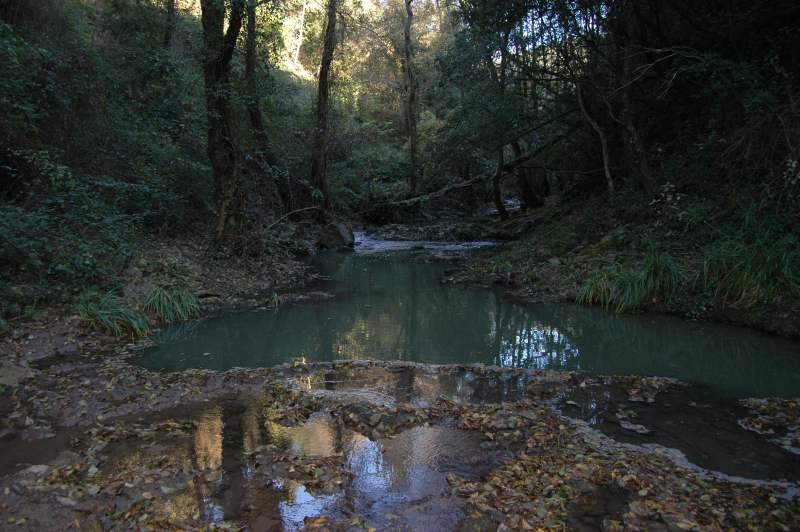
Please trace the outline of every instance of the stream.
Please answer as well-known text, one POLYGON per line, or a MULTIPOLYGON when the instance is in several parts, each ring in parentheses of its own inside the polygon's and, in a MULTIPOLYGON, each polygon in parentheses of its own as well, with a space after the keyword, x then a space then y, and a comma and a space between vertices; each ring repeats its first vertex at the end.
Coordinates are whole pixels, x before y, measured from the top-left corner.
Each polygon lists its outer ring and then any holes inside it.
POLYGON ((335 297, 320 303, 285 304, 276 309, 239 312, 168 327, 154 336, 157 347, 142 352, 134 362, 149 369, 176 371, 192 368, 224 370, 236 367, 268 367, 299 359, 310 361, 355 360, 363 359, 398 360, 437 364, 480 363, 505 367, 585 371, 589 373, 670 377, 706 386, 717 394, 730 397, 796 397, 800 391, 800 343, 746 329, 718 324, 693 322, 669 316, 651 314, 618 316, 599 308, 566 304, 526 304, 507 299, 499 289, 441 283, 454 263, 442 260, 491 243, 455 243, 372 240, 360 234, 355 253, 326 253, 317 258, 314 265, 326 279, 321 288, 335 297))

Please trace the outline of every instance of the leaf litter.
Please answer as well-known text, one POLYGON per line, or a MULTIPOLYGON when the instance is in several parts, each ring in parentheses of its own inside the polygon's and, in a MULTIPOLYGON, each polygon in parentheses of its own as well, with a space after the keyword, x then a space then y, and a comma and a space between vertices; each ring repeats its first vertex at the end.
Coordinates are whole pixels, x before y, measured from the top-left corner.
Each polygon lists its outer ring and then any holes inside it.
MULTIPOLYGON (((4 447, 25 448, 26 442, 53 441, 52 449, 21 457, 5 467, 0 478, 0 529, 89 529, 128 528, 159 530, 205 529, 408 530, 434 529, 487 530, 605 529, 610 530, 792 530, 800 526, 796 478, 743 479, 699 467, 656 442, 664 431, 649 419, 661 401, 692 397, 683 384, 667 379, 592 376, 567 372, 512 370, 479 366, 432 366, 398 363, 348 362, 288 365, 271 369, 154 373, 129 365, 124 354, 55 364, 12 389, 5 389, 4 447), (602 430, 570 409, 581 410, 585 393, 618 394, 606 415, 631 441, 602 430)), ((744 400, 739 406, 737 431, 766 441, 785 460, 787 473, 796 465, 798 403, 790 400, 744 400)), ((696 400, 695 411, 716 410, 696 400)))

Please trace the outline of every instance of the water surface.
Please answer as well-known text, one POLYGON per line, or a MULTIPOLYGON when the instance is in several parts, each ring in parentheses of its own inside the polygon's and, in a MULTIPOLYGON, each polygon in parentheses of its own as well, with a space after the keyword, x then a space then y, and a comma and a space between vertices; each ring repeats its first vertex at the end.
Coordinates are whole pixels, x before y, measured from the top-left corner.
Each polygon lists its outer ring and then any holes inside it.
POLYGON ((542 368, 586 371, 599 373, 667 376, 706 385, 718 393, 737 396, 800 396, 800 343, 744 329, 717 324, 697 323, 661 315, 617 316, 597 308, 576 305, 524 304, 507 300, 499 290, 442 284, 440 280, 452 263, 426 260, 424 252, 385 252, 397 248, 408 250, 428 248, 433 252, 470 250, 470 245, 440 246, 430 243, 405 243, 387 247, 371 240, 354 254, 326 254, 318 260, 321 273, 331 279, 323 288, 336 294, 336 298, 325 303, 285 305, 273 310, 234 313, 212 319, 175 325, 154 336, 158 346, 142 353, 136 361, 151 369, 178 370, 189 368, 228 369, 232 367, 260 367, 276 365, 301 357, 313 362, 343 359, 394 359, 434 363, 483 363, 509 367, 542 368))

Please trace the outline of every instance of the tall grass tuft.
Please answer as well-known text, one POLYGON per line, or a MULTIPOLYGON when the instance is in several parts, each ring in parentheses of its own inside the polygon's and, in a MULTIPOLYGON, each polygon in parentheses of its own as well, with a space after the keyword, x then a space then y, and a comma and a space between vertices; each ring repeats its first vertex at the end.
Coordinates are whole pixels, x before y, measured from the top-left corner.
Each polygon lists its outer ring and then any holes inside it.
POLYGON ((616 312, 621 313, 627 311, 638 309, 648 296, 645 278, 642 272, 628 269, 620 271, 615 280, 612 300, 611 304, 616 312))
POLYGON ((576 299, 578 303, 585 304, 596 304, 605 307, 609 307, 612 302, 614 294, 614 273, 609 270, 602 270, 591 275, 581 286, 578 291, 576 299))
POLYGON ((78 310, 81 319, 94 327, 111 333, 118 337, 127 334, 138 336, 147 334, 150 330, 150 324, 147 318, 142 312, 125 306, 123 301, 112 291, 99 297, 89 296, 79 303, 78 310))
POLYGON ((143 311, 150 315, 157 321, 163 323, 170 323, 176 321, 183 321, 196 316, 200 313, 200 304, 198 298, 193 294, 187 290, 175 288, 161 287, 156 287, 147 296, 142 306, 143 311))
POLYGON ((797 250, 796 239, 775 241, 763 236, 750 240, 738 235, 728 237, 713 245, 708 251, 704 260, 703 273, 706 285, 725 301, 734 305, 747 306, 771 302, 782 290, 793 291, 800 290, 800 254, 797 250))
POLYGON ((656 296, 661 297, 668 301, 677 292, 680 287, 684 277, 682 272, 669 255, 655 251, 651 251, 645 257, 643 274, 644 280, 644 288, 648 296, 656 296))
POLYGON ((679 290, 683 277, 682 272, 668 255, 652 251, 645 258, 643 269, 631 269, 615 268, 602 270, 590 276, 579 289, 576 301, 583 304, 598 304, 619 313, 638 309, 646 300, 658 298, 668 300, 679 290))

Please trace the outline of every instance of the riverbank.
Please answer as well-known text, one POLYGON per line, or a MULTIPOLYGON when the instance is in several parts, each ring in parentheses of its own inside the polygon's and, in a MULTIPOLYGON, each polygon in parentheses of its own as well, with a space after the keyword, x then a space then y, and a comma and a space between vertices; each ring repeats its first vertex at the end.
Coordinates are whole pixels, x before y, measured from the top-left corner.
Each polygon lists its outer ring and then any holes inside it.
POLYGON ((626 203, 624 197, 611 202, 605 197, 571 200, 553 195, 545 206, 532 212, 513 212, 509 220, 486 220, 481 236, 508 240, 505 244, 476 253, 448 281, 504 286, 517 298, 531 302, 580 302, 601 305, 619 313, 653 312, 668 313, 694 320, 708 320, 753 328, 786 337, 800 337, 800 270, 789 216, 754 212, 725 203, 687 197, 668 187, 647 206, 637 197, 626 203))

